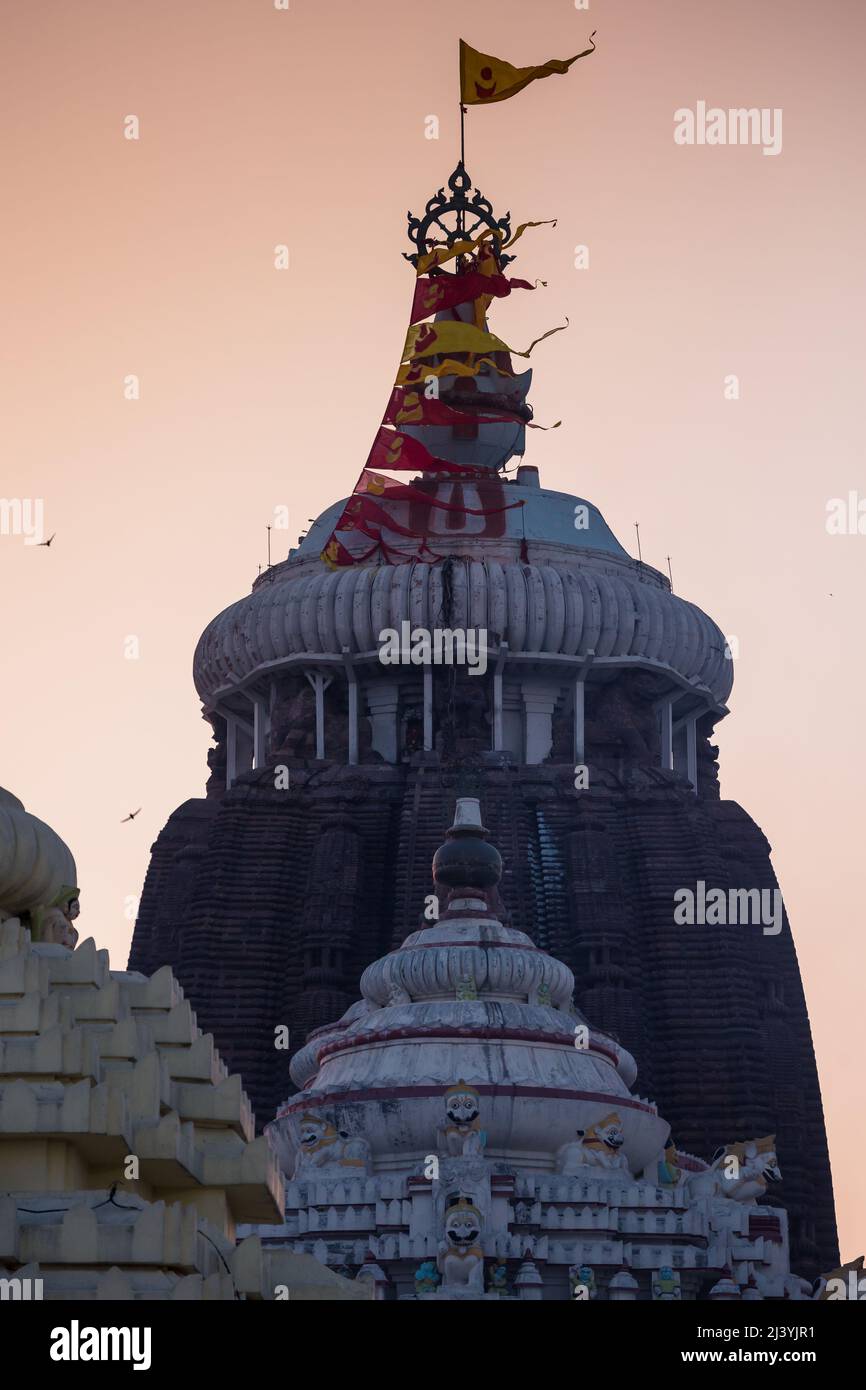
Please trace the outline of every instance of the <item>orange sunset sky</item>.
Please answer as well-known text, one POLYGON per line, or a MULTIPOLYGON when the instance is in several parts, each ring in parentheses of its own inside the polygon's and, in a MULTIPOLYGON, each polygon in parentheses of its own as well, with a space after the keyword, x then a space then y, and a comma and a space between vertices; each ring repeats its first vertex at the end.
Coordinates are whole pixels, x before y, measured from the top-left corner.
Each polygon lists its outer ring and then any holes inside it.
POLYGON ((494 307, 491 328, 519 346, 567 316, 571 326, 533 352, 535 419, 564 422, 554 433, 531 432, 526 461, 540 465, 543 484, 593 500, 627 549, 639 521, 644 559, 664 571, 670 554, 675 590, 702 606, 738 644, 731 713, 718 729, 723 794, 742 803, 767 833, 798 947, 822 1080, 844 1260, 866 1248, 863 1041, 864 570, 866 535, 828 535, 827 501, 866 491, 863 412, 864 6, 857 0, 590 0, 478 0, 424 7, 388 0, 294 0, 282 11, 270 0, 4 0, 0 22, 3 219, 2 497, 43 499, 50 549, 0 535, 4 669, 0 684, 1 782, 64 836, 77 857, 82 928, 123 967, 152 841, 177 804, 204 791, 208 737, 190 677, 193 646, 209 619, 247 590, 266 556, 266 525, 287 505, 291 531, 274 531, 274 559, 358 476, 393 381, 413 290, 405 222, 449 176, 458 155, 457 38, 521 65, 572 56, 597 28, 598 51, 572 69, 466 118, 467 167, 476 184, 514 220, 558 218, 522 239, 514 273, 549 285, 494 307), (783 150, 773 158, 753 146, 677 146, 673 112, 697 104, 782 109, 783 150), (289 270, 274 269, 275 245, 289 246, 289 270), (123 397, 128 375, 140 378, 140 400, 123 397), (725 377, 739 377, 740 399, 725 399, 725 377), (127 116, 138 116, 140 139, 123 138, 127 116), (589 247, 589 269, 575 269, 575 246, 589 247), (125 659, 128 637, 139 639, 140 659, 125 659))

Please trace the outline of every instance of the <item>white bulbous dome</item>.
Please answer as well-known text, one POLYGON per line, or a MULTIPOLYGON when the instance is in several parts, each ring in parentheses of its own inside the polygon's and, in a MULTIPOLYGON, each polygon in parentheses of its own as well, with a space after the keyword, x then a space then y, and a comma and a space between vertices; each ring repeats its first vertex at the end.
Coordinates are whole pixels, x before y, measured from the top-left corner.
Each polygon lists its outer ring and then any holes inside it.
POLYGON ((65 843, 51 827, 26 811, 21 801, 0 787, 0 911, 13 915, 51 904, 64 886, 76 886, 76 869, 74 858, 65 843))
POLYGON ((194 680, 206 706, 239 683, 304 655, 377 654, 380 633, 408 621, 413 627, 486 629, 491 650, 504 641, 513 657, 579 659, 593 654, 597 663, 644 665, 672 674, 676 683, 694 686, 719 705, 730 695, 734 671, 721 629, 695 605, 671 593, 667 578, 647 565, 632 560, 615 539, 597 509, 570 496, 528 486, 507 485, 504 492, 525 502, 523 508, 507 513, 507 533, 497 539, 460 532, 437 538, 437 546, 450 554, 447 622, 443 581, 444 561, 354 566, 331 572, 317 556, 339 504, 321 516, 299 550, 261 575, 252 592, 219 614, 202 633, 194 658, 194 680), (586 507, 589 519, 587 532, 574 529, 574 508, 586 507), (530 563, 522 557, 530 543, 530 563))
POLYGON ((518 1152, 527 1165, 550 1169, 559 1148, 612 1110, 619 1115, 631 1171, 640 1171, 663 1146, 669 1129, 652 1104, 629 1094, 636 1070, 631 1055, 611 1039, 583 1024, 570 1004, 574 976, 566 966, 534 945, 525 933, 504 927, 480 902, 466 908, 410 935, 400 948, 370 965, 362 977, 363 998, 336 1024, 318 1031, 292 1061, 292 1078, 306 1089, 288 1101, 270 1128, 275 1142, 290 1168, 301 1115, 324 1114, 341 1130, 367 1138, 375 1164, 389 1170, 413 1166, 430 1147, 441 1116, 445 1089, 462 1077, 479 1093, 488 1157, 505 1159, 518 1152))

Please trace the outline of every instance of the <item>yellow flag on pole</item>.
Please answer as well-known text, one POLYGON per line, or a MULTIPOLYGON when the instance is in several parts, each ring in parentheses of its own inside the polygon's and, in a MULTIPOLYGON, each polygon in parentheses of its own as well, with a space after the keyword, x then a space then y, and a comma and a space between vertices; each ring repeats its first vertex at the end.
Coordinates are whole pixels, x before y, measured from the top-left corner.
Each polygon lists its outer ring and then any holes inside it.
POLYGON ((553 59, 539 66, 518 68, 496 57, 479 52, 460 39, 460 78, 461 100, 462 105, 483 104, 507 99, 515 95, 531 82, 555 74, 565 74, 575 61, 595 51, 594 32, 590 39, 591 47, 566 60, 553 59))
POLYGON ((433 323, 425 323, 411 326, 407 334, 402 355, 403 362, 436 355, 446 356, 454 352, 485 354, 512 351, 506 343, 494 335, 466 321, 437 321, 433 323))
POLYGON ((518 350, 508 345, 501 339, 472 323, 461 321, 438 320, 432 323, 424 323, 411 326, 407 334, 402 355, 403 362, 413 362, 432 356, 445 356, 454 352, 484 355, 500 352, 522 357, 529 357, 533 347, 558 331, 563 331, 567 324, 550 329, 532 342, 526 350, 518 350))

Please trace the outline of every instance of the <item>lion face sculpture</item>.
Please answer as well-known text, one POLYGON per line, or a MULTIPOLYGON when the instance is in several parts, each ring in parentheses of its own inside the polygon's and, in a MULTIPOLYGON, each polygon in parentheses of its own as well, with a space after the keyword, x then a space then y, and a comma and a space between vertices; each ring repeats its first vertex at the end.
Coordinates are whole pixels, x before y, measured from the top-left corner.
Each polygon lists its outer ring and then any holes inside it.
POLYGON ((611 1114, 586 1130, 583 1142, 588 1146, 601 1147, 613 1154, 617 1153, 624 1143, 624 1137, 619 1116, 615 1114, 611 1114))
POLYGON ((360 1133, 353 1136, 337 1128, 333 1122, 308 1111, 298 1121, 296 1158, 294 1176, 299 1176, 305 1171, 311 1169, 323 1171, 349 1168, 366 1172, 370 1154, 370 1145, 360 1133))
POLYGON ((768 1183, 780 1181, 782 1176, 775 1149, 775 1135, 762 1138, 728 1145, 721 1150, 711 1165, 711 1172, 715 1175, 720 1195, 753 1205, 764 1196, 768 1183))
POLYGON ((336 1137, 336 1132, 332 1126, 314 1116, 304 1115, 301 1120, 299 1130, 299 1140, 302 1151, 311 1152, 318 1148, 327 1137, 336 1137))
POLYGON ((478 1093, 471 1087, 461 1082, 446 1093, 446 1112, 449 1122, 456 1126, 470 1126, 480 1118, 478 1093))
POLYGON ((483 1293, 484 1281, 484 1258, 480 1241, 482 1220, 479 1209, 466 1197, 462 1197, 446 1211, 444 1219, 444 1239, 440 1242, 437 1265, 443 1276, 443 1288, 475 1289, 483 1293))
POLYGON ((722 1160, 722 1168, 727 1160, 735 1158, 739 1167, 739 1176, 766 1183, 780 1181, 782 1176, 775 1148, 775 1134, 764 1138, 726 1146, 722 1160))
MULTIPOLYGON (((770 1182, 781 1181, 782 1176, 780 1167, 774 1146, 761 1152, 758 1148, 759 1160, 762 1164, 761 1174, 765 1181, 770 1182)), ((774 1138, 770 1142, 774 1145, 774 1138)))
POLYGON ((470 1203, 460 1200, 447 1214, 445 1220, 445 1238, 450 1248, 466 1251, 476 1244, 480 1236, 481 1219, 478 1209, 470 1203))

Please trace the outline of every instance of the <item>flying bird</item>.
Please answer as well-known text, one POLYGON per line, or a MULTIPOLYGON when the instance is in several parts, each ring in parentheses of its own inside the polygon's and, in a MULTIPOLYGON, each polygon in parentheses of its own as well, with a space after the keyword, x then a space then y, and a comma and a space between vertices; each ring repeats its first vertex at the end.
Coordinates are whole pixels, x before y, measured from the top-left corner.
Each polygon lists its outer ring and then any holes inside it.
POLYGON ((52 533, 48 540, 41 542, 37 544, 37 548, 41 547, 39 546, 49 547, 55 537, 56 533, 52 533))
POLYGON ((140 812, 142 808, 137 808, 139 809, 128 814, 120 823, 125 823, 128 821, 132 821, 140 812))

